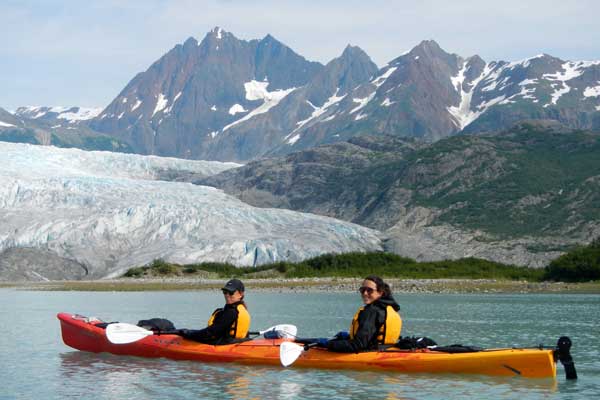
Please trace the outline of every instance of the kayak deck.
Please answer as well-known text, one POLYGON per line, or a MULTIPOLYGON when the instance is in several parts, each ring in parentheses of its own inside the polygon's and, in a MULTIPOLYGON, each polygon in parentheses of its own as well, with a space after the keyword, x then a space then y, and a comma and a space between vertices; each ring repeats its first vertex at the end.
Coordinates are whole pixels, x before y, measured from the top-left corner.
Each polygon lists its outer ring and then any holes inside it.
MULTIPOLYGON (((395 371, 405 373, 457 373, 514 376, 533 378, 554 378, 556 374, 556 364, 553 350, 543 349, 493 349, 469 353, 446 353, 427 349, 403 350, 392 348, 382 351, 355 353, 336 353, 317 347, 303 353, 293 366, 312 368, 375 370, 395 371)), ((125 344, 112 344, 106 337, 104 329, 95 325, 100 321, 67 313, 59 313, 57 316, 60 321, 63 340, 66 345, 79 350, 97 353, 104 352, 120 355, 147 357, 162 357, 177 360, 189 360, 207 362, 233 362, 245 364, 257 364, 280 365, 279 345, 287 339, 256 339, 228 345, 210 345, 188 340, 176 335, 151 335, 133 343, 125 344)))

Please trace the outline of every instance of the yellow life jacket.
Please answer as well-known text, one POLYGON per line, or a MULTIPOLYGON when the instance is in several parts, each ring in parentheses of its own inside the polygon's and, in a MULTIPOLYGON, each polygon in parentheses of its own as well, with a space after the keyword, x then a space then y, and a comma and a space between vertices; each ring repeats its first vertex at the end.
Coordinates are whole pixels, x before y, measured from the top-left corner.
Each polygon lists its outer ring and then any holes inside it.
MULTIPOLYGON (((386 313, 385 322, 380 326, 377 338, 377 344, 395 344, 398 340, 400 336, 402 325, 402 320, 399 314, 392 306, 388 305, 386 308, 386 313)), ((363 305, 355 314, 351 323, 349 333, 350 338, 353 339, 359 328, 359 317, 365 308, 363 305)))
MULTIPOLYGON (((236 321, 231 325, 229 333, 229 337, 239 339, 246 338, 250 327, 251 318, 244 304, 239 303, 236 307, 238 314, 236 321)), ((214 311, 208 321, 208 326, 211 326, 214 322, 215 317, 224 309, 220 308, 214 311)))

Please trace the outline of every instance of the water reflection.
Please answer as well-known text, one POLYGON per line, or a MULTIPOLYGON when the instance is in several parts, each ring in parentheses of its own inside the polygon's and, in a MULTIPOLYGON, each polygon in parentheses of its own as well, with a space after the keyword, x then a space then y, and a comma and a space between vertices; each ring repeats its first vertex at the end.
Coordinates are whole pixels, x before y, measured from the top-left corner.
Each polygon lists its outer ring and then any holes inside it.
POLYGON ((96 399, 132 398, 159 398, 167 395, 171 398, 198 398, 273 399, 275 398, 290 399, 300 398, 301 385, 293 380, 276 378, 284 371, 280 368, 213 363, 202 363, 161 359, 150 359, 78 352, 60 353, 60 374, 63 381, 71 383, 62 389, 61 395, 65 397, 88 396, 93 394, 96 399))
POLYGON ((513 377, 499 377, 459 375, 403 374, 362 371, 344 371, 293 369, 284 369, 276 367, 247 366, 234 364, 204 363, 139 358, 77 352, 60 353, 60 372, 63 382, 68 382, 61 392, 62 397, 93 396, 98 399, 131 398, 189 398, 282 399, 316 399, 325 398, 348 399, 371 397, 389 399, 444 398, 449 393, 461 393, 465 397, 476 398, 483 395, 488 398, 505 397, 516 398, 521 394, 526 398, 549 396, 557 390, 557 381, 552 379, 528 379, 513 377))

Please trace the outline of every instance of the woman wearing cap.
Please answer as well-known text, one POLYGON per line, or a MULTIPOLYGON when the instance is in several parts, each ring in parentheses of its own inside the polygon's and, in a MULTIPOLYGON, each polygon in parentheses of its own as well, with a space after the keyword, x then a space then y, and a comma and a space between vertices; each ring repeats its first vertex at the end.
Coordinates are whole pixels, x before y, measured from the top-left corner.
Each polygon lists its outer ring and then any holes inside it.
POLYGON ((207 328, 199 330, 190 330, 184 329, 180 331, 181 336, 199 342, 213 344, 225 344, 234 342, 237 340, 246 338, 248 334, 251 319, 243 300, 244 296, 244 285, 239 279, 230 279, 222 289, 226 304, 223 308, 219 308, 215 310, 209 319, 207 328))
POLYGON ((319 347, 323 347, 336 352, 357 352, 377 349, 381 345, 395 344, 399 339, 402 325, 402 321, 398 312, 400 308, 394 299, 389 285, 377 276, 367 276, 359 289, 364 305, 355 314, 351 324, 349 332, 339 332, 335 340, 319 339, 317 343, 319 347))

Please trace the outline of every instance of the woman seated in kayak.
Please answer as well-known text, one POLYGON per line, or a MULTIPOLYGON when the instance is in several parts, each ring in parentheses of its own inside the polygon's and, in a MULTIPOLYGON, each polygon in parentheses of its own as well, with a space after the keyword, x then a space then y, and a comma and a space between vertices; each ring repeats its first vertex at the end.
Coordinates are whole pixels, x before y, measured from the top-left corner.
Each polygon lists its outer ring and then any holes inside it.
POLYGON ((351 324, 349 332, 340 332, 334 340, 319 339, 318 346, 323 347, 335 352, 359 352, 377 349, 379 345, 395 344, 399 339, 402 325, 402 321, 398 312, 400 308, 394 299, 389 285, 377 276, 367 276, 359 289, 364 305, 355 314, 351 324))
POLYGON ((180 330, 180 335, 187 339, 210 344, 225 344, 234 342, 237 340, 247 338, 251 319, 243 300, 244 296, 244 285, 239 279, 232 279, 225 284, 222 290, 226 303, 224 307, 216 309, 208 320, 208 326, 200 330, 192 330, 184 329, 180 330))

